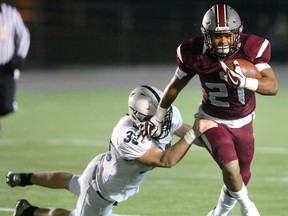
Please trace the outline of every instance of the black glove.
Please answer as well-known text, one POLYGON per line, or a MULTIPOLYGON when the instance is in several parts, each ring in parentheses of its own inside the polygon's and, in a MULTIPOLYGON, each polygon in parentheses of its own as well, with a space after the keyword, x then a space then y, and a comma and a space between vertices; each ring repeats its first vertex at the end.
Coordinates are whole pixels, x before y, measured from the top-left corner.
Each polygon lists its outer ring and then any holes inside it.
POLYGON ((21 70, 22 68, 23 63, 24 59, 21 57, 17 55, 14 55, 10 62, 10 67, 11 71, 14 71, 14 69, 18 69, 21 70))

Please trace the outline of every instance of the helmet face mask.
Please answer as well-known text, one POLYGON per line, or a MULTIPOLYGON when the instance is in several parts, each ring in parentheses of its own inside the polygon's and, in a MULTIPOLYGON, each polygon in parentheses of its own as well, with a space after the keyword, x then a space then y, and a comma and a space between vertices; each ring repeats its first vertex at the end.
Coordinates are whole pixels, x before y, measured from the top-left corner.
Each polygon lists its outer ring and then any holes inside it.
POLYGON ((204 37, 204 42, 207 49, 212 55, 218 59, 224 59, 238 51, 241 45, 240 40, 240 34, 243 30, 243 26, 241 20, 239 16, 235 10, 229 6, 224 4, 218 4, 210 8, 203 17, 201 30, 204 37))
POLYGON ((129 106, 129 115, 131 119, 132 119, 135 124, 137 124, 141 122, 149 120, 152 116, 146 115, 142 113, 141 113, 133 108, 134 107, 129 106))

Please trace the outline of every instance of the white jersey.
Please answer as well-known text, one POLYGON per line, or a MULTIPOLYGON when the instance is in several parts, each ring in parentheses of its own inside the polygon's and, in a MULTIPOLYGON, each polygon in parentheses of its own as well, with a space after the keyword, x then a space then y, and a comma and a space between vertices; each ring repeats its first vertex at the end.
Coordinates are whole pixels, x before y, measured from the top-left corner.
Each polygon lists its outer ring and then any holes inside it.
POLYGON ((175 131, 180 128, 183 122, 180 112, 176 107, 172 106, 173 117, 172 118, 172 122, 169 134, 164 138, 157 141, 154 140, 142 142, 136 135, 137 128, 134 126, 132 121, 128 116, 121 118, 112 133, 111 139, 109 147, 109 152, 100 156, 102 158, 94 165, 97 166, 96 173, 96 189, 101 193, 104 198, 108 200, 120 202, 125 200, 139 191, 139 186, 147 175, 154 167, 146 166, 134 161, 140 157, 148 150, 154 147, 158 147, 164 150, 171 145, 172 138, 175 131))
POLYGON ((20 14, 15 8, 4 3, 3 2, 0 6, 0 61, 0 65, 3 65, 10 61, 13 57, 14 53, 24 59, 27 55, 30 44, 30 35, 28 30, 23 22, 20 14))

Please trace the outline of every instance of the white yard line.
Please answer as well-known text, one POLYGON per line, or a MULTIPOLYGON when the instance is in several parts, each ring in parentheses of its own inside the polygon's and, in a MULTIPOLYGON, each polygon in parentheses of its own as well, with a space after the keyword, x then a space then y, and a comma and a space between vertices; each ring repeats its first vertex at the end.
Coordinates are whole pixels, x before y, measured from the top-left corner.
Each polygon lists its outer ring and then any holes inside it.
POLYGON ((14 209, 10 208, 6 208, 0 207, 0 212, 14 212, 14 209))

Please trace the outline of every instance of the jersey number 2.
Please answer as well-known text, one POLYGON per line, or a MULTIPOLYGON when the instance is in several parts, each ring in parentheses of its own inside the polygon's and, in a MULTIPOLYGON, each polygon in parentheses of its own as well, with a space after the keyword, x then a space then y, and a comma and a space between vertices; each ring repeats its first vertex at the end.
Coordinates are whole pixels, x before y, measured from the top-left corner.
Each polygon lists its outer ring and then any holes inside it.
MULTIPOLYGON (((219 107, 230 107, 230 106, 229 102, 227 102, 219 100, 221 98, 228 97, 228 91, 225 83, 205 83, 206 87, 207 87, 212 90, 218 89, 218 91, 209 92, 208 95, 212 105, 219 107)), ((245 103, 245 95, 244 88, 237 88, 238 98, 239 102, 244 105, 245 103)))

